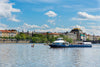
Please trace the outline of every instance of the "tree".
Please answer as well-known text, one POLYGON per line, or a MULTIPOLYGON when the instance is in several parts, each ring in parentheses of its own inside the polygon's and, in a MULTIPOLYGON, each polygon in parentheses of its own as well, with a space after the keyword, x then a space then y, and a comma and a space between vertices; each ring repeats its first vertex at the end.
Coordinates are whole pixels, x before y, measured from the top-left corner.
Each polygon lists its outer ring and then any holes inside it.
POLYGON ((41 43, 46 43, 47 42, 47 38, 45 37, 46 38, 41 38, 41 43))
POLYGON ((30 39, 30 36, 26 34, 22 33, 19 34, 15 36, 17 37, 14 37, 18 40, 23 40, 30 39))
POLYGON ((90 41, 89 37, 88 39, 87 37, 86 41, 90 41))
POLYGON ((50 43, 53 43, 51 42, 55 41, 55 37, 53 35, 50 37, 49 38, 50 43))
POLYGON ((40 43, 41 39, 38 37, 32 37, 32 41, 35 43, 40 43))

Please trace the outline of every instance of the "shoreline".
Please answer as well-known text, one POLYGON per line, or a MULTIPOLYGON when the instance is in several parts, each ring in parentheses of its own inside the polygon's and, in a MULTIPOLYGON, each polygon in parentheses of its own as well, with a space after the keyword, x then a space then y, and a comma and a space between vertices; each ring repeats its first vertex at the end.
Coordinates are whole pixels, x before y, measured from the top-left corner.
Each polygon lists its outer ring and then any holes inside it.
MULTIPOLYGON (((34 43, 30 40, 0 40, 0 44, 6 43, 4 44, 9 43, 34 43)), ((90 41, 88 41, 93 43, 91 44, 100 44, 100 42, 94 42, 90 41)), ((70 44, 76 44, 78 42, 83 42, 81 41, 75 41, 72 43, 70 44)), ((86 40, 86 42, 87 42, 87 41, 86 40)), ((46 43, 45 42, 45 44, 46 44, 46 43)))
POLYGON ((28 40, 0 40, 0 43, 32 43, 28 40))

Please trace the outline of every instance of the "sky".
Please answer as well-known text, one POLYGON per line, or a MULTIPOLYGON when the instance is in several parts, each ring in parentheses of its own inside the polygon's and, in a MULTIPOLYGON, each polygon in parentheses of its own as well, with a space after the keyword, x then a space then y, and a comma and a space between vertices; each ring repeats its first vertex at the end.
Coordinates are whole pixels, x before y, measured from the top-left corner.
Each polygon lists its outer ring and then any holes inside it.
POLYGON ((95 35, 100 35, 100 5, 100 0, 0 0, 0 30, 11 29, 15 29, 19 31, 23 31, 22 30, 26 31, 30 31, 45 32, 64 32, 69 31, 70 33, 71 29, 78 27, 76 28, 81 28, 82 30, 88 34, 95 35))

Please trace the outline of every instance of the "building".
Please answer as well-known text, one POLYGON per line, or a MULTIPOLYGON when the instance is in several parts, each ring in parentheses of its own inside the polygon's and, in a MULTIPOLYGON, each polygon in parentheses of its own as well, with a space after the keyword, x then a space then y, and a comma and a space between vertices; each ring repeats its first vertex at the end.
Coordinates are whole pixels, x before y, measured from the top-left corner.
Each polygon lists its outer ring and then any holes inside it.
POLYGON ((80 36, 80 40, 85 41, 87 40, 87 34, 85 33, 81 33, 80 36))
POLYGON ((14 37, 18 34, 17 30, 8 30, 10 31, 9 36, 10 37, 14 37))
POLYGON ((47 34, 55 37, 59 36, 61 33, 42 33, 43 35, 47 35, 47 34))
POLYGON ((79 28, 75 28, 73 29, 72 29, 70 33, 73 33, 77 35, 77 40, 81 40, 81 34, 83 34, 82 30, 79 28))
POLYGON ((19 33, 15 30, 0 30, 0 37, 13 37, 17 35, 19 33))
POLYGON ((87 40, 88 39, 92 41, 98 40, 99 38, 99 36, 91 35, 88 34, 87 36, 87 40))
POLYGON ((74 39, 72 40, 77 40, 77 35, 73 33, 68 33, 68 32, 64 34, 62 34, 68 37, 69 38, 74 39))
POLYGON ((100 36, 95 36, 96 38, 96 40, 100 40, 100 36))

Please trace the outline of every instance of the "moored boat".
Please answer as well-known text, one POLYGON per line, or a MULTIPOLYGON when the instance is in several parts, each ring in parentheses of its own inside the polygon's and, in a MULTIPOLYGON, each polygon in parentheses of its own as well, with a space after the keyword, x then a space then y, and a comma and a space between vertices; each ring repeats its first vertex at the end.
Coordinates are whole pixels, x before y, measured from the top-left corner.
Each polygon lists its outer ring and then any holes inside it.
POLYGON ((76 44, 71 45, 73 44, 69 44, 69 42, 64 41, 63 38, 59 38, 51 44, 49 44, 50 47, 55 48, 59 48, 64 47, 62 48, 67 47, 92 47, 92 46, 91 42, 84 42, 76 44))

